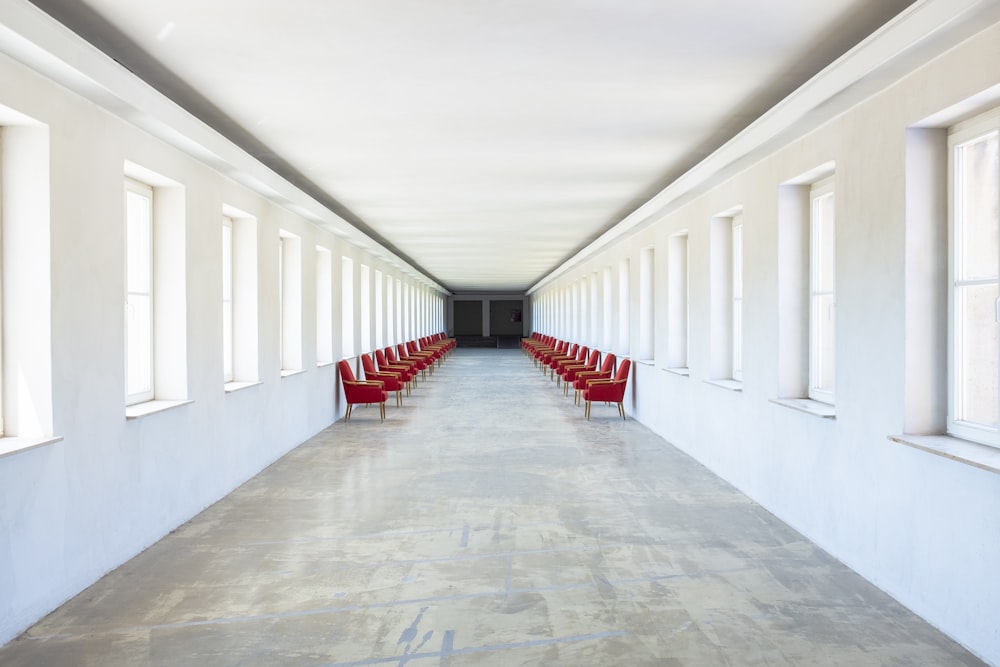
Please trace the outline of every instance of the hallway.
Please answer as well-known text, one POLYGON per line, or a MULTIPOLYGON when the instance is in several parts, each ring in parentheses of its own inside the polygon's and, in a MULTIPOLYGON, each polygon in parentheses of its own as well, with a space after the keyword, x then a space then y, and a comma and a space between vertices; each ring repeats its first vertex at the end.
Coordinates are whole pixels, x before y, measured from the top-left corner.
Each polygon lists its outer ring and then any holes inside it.
POLYGON ((384 425, 374 407, 359 407, 348 424, 338 421, 224 499, 94 585, 0 650, 0 665, 312 665, 799 665, 978 665, 982 663, 696 463, 633 420, 621 422, 614 407, 594 406, 592 422, 518 351, 459 349, 397 409, 390 400, 384 425))

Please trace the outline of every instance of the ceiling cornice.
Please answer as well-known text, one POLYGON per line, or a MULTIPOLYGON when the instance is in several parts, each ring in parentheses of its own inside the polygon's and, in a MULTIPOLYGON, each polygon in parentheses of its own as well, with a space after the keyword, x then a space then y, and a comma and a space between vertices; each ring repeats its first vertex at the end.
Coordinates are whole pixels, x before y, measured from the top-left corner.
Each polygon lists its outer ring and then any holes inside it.
POLYGON ((140 79, 124 67, 26 0, 5 0, 0 5, 0 52, 6 55, 185 153, 247 188, 394 267, 415 280, 445 295, 451 292, 413 264, 334 213, 320 202, 278 174, 221 134, 140 79))
POLYGON ((527 290, 531 295, 617 242, 647 227, 701 194, 763 158, 781 142, 786 142, 816 129, 895 81, 899 65, 914 67, 931 60, 982 29, 975 20, 984 17, 994 21, 1000 18, 1000 4, 993 0, 919 0, 899 15, 821 71, 715 151, 527 290))

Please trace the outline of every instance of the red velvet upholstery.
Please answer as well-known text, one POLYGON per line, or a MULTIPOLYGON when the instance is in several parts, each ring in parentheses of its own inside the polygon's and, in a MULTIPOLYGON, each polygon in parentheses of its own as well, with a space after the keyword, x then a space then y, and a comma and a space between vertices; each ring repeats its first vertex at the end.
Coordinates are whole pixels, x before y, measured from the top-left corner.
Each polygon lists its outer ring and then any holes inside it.
POLYGON ((560 361, 575 361, 579 348, 579 344, 574 343, 561 353, 548 356, 546 365, 549 370, 550 380, 554 377, 555 370, 557 367, 560 361))
POLYGON ((564 366, 576 364, 581 364, 585 362, 589 349, 587 346, 582 346, 574 345, 570 351, 570 355, 563 357, 556 357, 550 364, 550 379, 557 378, 557 386, 561 379, 561 373, 564 366))
POLYGON ((391 371, 376 371, 374 363, 369 354, 362 354, 361 360, 366 380, 377 380, 383 382, 383 389, 387 392, 394 392, 396 396, 396 401, 397 407, 400 407, 402 402, 402 391, 406 386, 399 373, 391 371))
POLYGON ((441 351, 418 347, 417 341, 409 341, 406 345, 408 356, 414 356, 424 358, 429 360, 430 364, 429 368, 433 371, 434 364, 440 364, 440 358, 443 354, 441 351))
POLYGON ((581 394, 586 387, 587 380, 591 379, 606 378, 611 378, 613 372, 616 359, 614 354, 608 353, 599 371, 578 371, 575 376, 574 383, 575 394, 574 399, 575 404, 579 404, 581 394))
POLYGON ((384 390, 382 381, 359 381, 355 379, 353 372, 347 360, 341 360, 338 364, 347 404, 345 421, 349 421, 354 403, 370 404, 377 403, 380 407, 380 420, 384 422, 385 414, 385 403, 388 393, 384 390))
POLYGON ((417 375, 419 372, 419 361, 415 360, 398 359, 392 346, 387 346, 384 352, 389 365, 394 366, 404 366, 408 368, 411 374, 412 381, 415 385, 417 381, 417 375))
POLYGON ((538 362, 544 374, 547 370, 552 359, 557 356, 564 356, 569 347, 569 341, 559 341, 554 348, 550 348, 543 351, 538 355, 538 362))
POLYGON ((420 371, 422 377, 426 377, 426 370, 431 364, 431 360, 425 358, 409 355, 404 344, 400 343, 395 347, 398 354, 398 360, 402 362, 412 363, 416 370, 420 371))
POLYGON ((591 379, 587 381, 587 385, 583 393, 583 398, 585 402, 585 416, 589 421, 592 401, 600 401, 617 403, 620 416, 625 420, 625 412, 623 406, 623 401, 630 368, 630 360, 626 359, 621 362, 613 379, 591 379))
MULTIPOLYGON (((567 383, 571 381, 573 377, 568 377, 567 369, 573 369, 573 375, 576 371, 583 370, 595 370, 600 354, 596 348, 592 353, 587 346, 582 346, 579 354, 575 360, 563 360, 555 370, 555 374, 558 376, 557 387, 560 382, 567 383), (588 364, 588 353, 590 356, 590 361, 588 364)), ((568 393, 568 383, 564 390, 564 394, 568 393)))
POLYGON ((564 390, 564 395, 568 395, 569 387, 574 383, 577 373, 585 371, 595 371, 600 360, 600 351, 595 349, 590 352, 589 359, 580 364, 572 364, 563 366, 561 370, 564 390))
POLYGON ((389 372, 398 373, 406 388, 407 395, 410 395, 410 383, 414 378, 416 371, 409 366, 404 364, 390 364, 387 360, 386 353, 382 350, 375 350, 375 356, 379 370, 389 372))

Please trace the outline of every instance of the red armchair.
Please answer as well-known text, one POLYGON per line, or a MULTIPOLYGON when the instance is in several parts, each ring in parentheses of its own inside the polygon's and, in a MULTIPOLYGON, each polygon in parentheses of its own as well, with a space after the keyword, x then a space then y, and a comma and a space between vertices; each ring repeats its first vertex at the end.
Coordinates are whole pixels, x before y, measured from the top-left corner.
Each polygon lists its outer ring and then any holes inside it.
POLYGON ((385 415, 385 403, 387 399, 387 393, 383 388, 382 381, 356 381, 348 360, 341 360, 338 364, 347 404, 345 422, 350 420, 353 404, 379 404, 380 410, 380 421, 384 421, 385 415))
POLYGON ((560 370, 563 383, 564 395, 568 395, 569 388, 575 380, 576 374, 579 372, 596 370, 600 359, 600 351, 595 349, 590 352, 590 357, 585 361, 578 364, 570 364, 563 366, 560 370))
POLYGON ((613 373, 616 358, 614 354, 608 352, 600 369, 595 371, 580 371, 575 374, 574 385, 575 393, 573 402, 579 406, 581 394, 587 385, 587 380, 592 379, 604 379, 611 378, 613 373))
POLYGON ((410 384, 414 379, 416 372, 412 367, 404 364, 390 364, 387 360, 386 353, 382 350, 376 350, 374 352, 379 371, 387 372, 398 373, 406 388, 407 396, 410 396, 410 384))
POLYGON ((585 412, 586 420, 590 419, 592 401, 616 402, 619 413, 624 421, 626 417, 623 405, 623 400, 630 368, 630 361, 626 359, 621 362, 613 379, 591 379, 587 381, 587 385, 583 393, 583 398, 585 402, 585 412))
POLYGON ((366 380, 375 380, 383 382, 383 389, 387 392, 394 392, 396 397, 396 403, 397 407, 401 407, 402 397, 402 391, 406 385, 404 383, 400 374, 396 372, 388 371, 376 371, 374 363, 370 355, 366 353, 361 356, 361 360, 366 380))
POLYGON ((407 353, 406 348, 401 342, 395 347, 398 354, 397 358, 400 362, 410 364, 421 373, 421 378, 425 378, 427 368, 431 365, 431 361, 423 357, 414 356, 407 353))
POLYGON ((571 354, 564 357, 556 357, 550 364, 550 379, 555 378, 558 386, 561 381, 562 369, 566 366, 584 363, 589 352, 589 347, 574 345, 571 349, 571 354))
POLYGON ((570 345, 568 341, 559 341, 554 348, 550 348, 539 352, 538 357, 538 362, 543 374, 547 372, 549 365, 554 357, 565 357, 570 345))

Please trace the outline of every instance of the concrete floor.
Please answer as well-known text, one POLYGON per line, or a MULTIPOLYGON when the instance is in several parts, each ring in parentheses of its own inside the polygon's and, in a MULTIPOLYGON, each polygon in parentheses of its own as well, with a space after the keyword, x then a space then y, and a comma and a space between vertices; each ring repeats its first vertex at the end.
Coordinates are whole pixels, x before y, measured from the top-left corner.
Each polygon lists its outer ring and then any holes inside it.
POLYGON ((386 424, 379 424, 377 408, 358 408, 349 424, 338 421, 226 498, 87 590, 0 650, 0 665, 292 665, 501 665, 707 665, 978 665, 982 663, 731 487, 632 420, 623 423, 613 407, 595 406, 592 423, 517 350, 459 350, 398 409, 390 402, 386 424))

